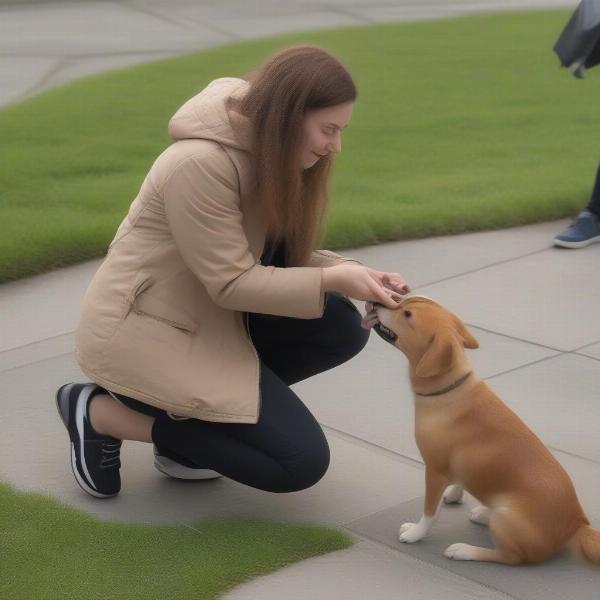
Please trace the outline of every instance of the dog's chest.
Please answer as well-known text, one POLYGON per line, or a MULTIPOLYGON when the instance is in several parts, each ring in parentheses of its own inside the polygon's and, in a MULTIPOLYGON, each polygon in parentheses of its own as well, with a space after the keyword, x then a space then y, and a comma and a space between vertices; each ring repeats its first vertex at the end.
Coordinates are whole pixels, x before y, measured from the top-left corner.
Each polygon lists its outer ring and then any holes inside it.
POLYGON ((445 470, 448 464, 448 460, 454 448, 456 441, 455 431, 453 427, 452 417, 443 411, 431 410, 417 410, 415 416, 415 436, 417 445, 422 456, 425 462, 430 465, 445 470))

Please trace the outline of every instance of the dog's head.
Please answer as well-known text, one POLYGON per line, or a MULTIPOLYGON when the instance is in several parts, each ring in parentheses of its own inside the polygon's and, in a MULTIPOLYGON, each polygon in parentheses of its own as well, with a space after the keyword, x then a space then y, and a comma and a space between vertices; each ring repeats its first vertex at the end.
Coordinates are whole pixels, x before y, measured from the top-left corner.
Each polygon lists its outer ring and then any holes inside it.
POLYGON ((417 377, 433 377, 446 373, 461 363, 464 357, 464 348, 479 348, 478 342, 458 317, 436 302, 424 296, 413 295, 405 297, 393 310, 375 302, 374 307, 378 321, 373 327, 380 337, 398 348, 406 355, 417 377))

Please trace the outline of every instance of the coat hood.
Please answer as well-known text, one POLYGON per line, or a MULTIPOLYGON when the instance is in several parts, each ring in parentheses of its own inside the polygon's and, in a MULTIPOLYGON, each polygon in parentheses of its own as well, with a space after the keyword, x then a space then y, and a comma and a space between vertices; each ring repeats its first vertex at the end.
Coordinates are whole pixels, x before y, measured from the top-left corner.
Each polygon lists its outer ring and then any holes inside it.
POLYGON ((249 122, 247 118, 234 111, 226 109, 226 101, 229 97, 242 98, 250 84, 243 79, 230 77, 215 79, 199 93, 190 99, 180 107, 170 121, 168 129, 170 137, 176 141, 186 139, 205 139, 212 140, 220 144, 244 151, 250 152, 250 131, 249 122))

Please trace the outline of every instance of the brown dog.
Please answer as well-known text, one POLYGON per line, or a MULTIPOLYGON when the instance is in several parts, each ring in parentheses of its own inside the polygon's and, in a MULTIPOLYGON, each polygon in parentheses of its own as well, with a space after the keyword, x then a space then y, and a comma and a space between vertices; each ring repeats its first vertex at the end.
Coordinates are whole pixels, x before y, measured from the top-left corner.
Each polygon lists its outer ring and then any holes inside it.
POLYGON ((484 505, 472 510, 471 520, 488 526, 496 548, 488 549, 460 543, 449 546, 444 555, 457 560, 493 561, 512 565, 527 562, 542 562, 567 545, 580 558, 600 567, 600 533, 591 528, 578 500, 572 483, 567 473, 541 441, 520 419, 472 370, 464 348, 478 348, 479 344, 460 319, 439 304, 424 296, 411 295, 404 298, 396 309, 388 309, 377 303, 363 321, 363 327, 373 327, 380 337, 402 351, 409 361, 410 379, 414 394, 416 442, 425 464, 426 493, 423 516, 417 524, 405 523, 399 529, 400 542, 416 542, 426 535, 437 518, 446 486, 452 484, 444 496, 445 503, 460 502, 464 488, 484 505))

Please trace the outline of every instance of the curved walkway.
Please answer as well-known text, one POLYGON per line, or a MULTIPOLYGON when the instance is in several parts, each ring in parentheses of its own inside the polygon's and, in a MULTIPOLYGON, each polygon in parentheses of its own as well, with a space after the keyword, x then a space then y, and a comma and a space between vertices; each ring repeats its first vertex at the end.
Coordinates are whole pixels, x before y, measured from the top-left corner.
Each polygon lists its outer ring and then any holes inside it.
MULTIPOLYGON (((515 569, 477 563, 455 563, 440 556, 444 547, 458 541, 491 545, 486 530, 467 521, 468 498, 464 507, 444 510, 429 539, 412 546, 399 545, 396 534, 399 523, 420 517, 423 492, 423 466, 414 442, 413 416, 404 358, 375 336, 358 358, 293 387, 324 427, 332 450, 331 470, 316 486, 302 492, 281 495, 264 493, 226 479, 189 485, 166 479, 152 468, 152 449, 140 443, 123 445, 123 492, 111 501, 97 501, 83 494, 71 479, 65 434, 52 403, 55 389, 66 380, 84 380, 71 355, 81 296, 100 261, 91 262, 0 286, 0 382, 4 400, 0 405, 0 478, 21 488, 45 492, 102 518, 116 521, 189 522, 202 517, 245 517, 322 522, 346 529, 357 539, 353 548, 302 562, 235 588, 225 599, 369 598, 373 600, 447 598, 596 599, 600 575, 584 570, 564 555, 540 567, 515 569)), ((592 524, 600 528, 600 320, 597 315, 600 302, 600 244, 572 252, 551 247, 551 239, 567 220, 506 230, 386 244, 345 251, 377 269, 402 272, 417 291, 436 298, 460 315, 478 338, 482 348, 471 355, 475 369, 534 430, 571 474, 592 524)), ((480 1, 285 0, 198 2, 191 0, 158 0, 119 2, 0 2, 0 104, 13 102, 82 75, 187 52, 242 39, 292 31, 403 19, 429 18, 497 9, 576 5, 576 1, 480 1)))
POLYGON ((216 1, 174 0, 81 0, 69 1, 37 0, 0 0, 0 105, 23 99, 70 80, 90 74, 183 54, 233 42, 291 32, 360 25, 396 20, 415 20, 505 9, 572 6, 573 0, 401 0, 395 2, 388 0, 223 0, 216 1))

